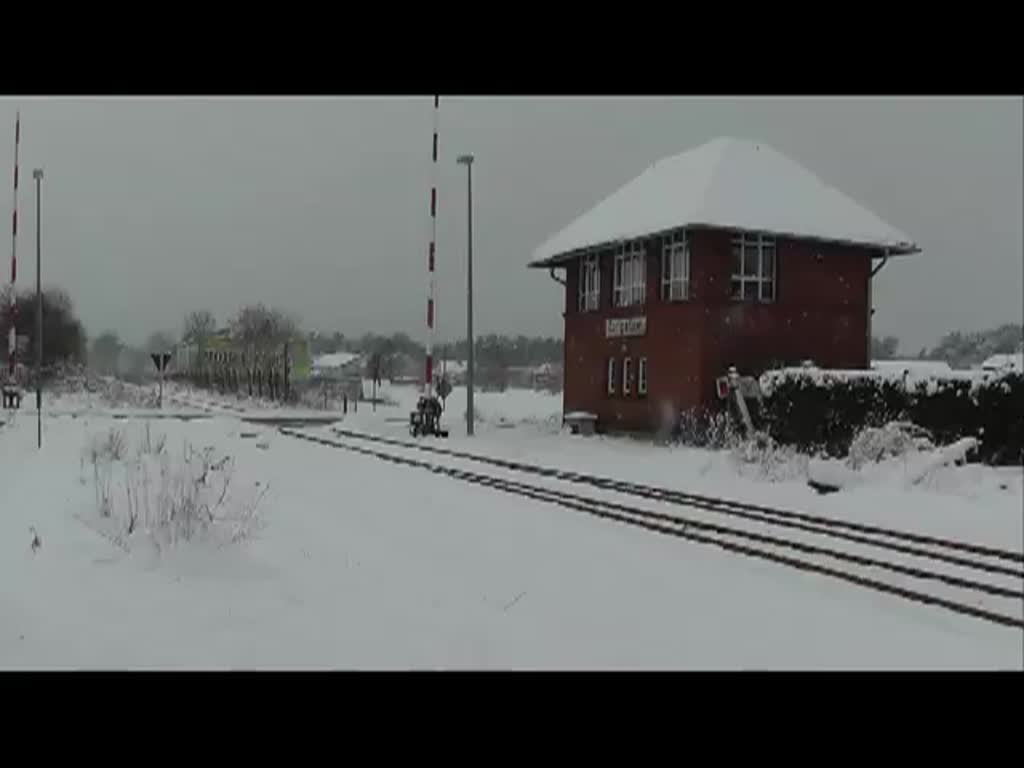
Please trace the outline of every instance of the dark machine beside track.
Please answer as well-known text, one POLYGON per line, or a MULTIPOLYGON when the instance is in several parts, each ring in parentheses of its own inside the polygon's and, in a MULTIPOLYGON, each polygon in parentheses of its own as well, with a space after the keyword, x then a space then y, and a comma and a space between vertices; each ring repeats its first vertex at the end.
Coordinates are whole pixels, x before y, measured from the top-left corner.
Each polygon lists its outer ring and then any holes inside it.
POLYGON ((410 414, 410 433, 413 437, 422 436, 448 437, 448 431, 440 428, 440 418, 443 411, 443 407, 441 399, 435 396, 422 396, 418 400, 416 410, 410 414))

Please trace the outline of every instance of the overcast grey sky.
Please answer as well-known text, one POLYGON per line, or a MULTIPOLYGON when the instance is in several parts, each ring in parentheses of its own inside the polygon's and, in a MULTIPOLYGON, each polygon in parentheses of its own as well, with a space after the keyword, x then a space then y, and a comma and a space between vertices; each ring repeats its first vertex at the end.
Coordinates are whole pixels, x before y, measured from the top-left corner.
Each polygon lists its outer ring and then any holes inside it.
MULTIPOLYGON (((43 165, 44 281, 68 289, 91 336, 111 327, 136 344, 156 329, 179 328, 185 310, 210 307, 221 321, 242 303, 260 300, 297 312, 306 327, 347 333, 404 331, 423 338, 432 98, 218 99, 0 99, 0 169, 10 210, 15 110, 22 111, 19 283, 34 283, 35 202, 31 168, 43 165)), ((977 329, 1023 318, 1022 99, 441 98, 438 252, 439 332, 443 338, 464 334, 466 171, 454 161, 458 153, 474 151, 476 326, 479 332, 561 335, 561 294, 545 272, 524 268, 532 251, 543 240, 655 161, 724 134, 770 143, 916 240, 924 253, 892 261, 877 278, 875 332, 900 336, 904 351, 915 352, 950 329, 977 329)), ((1 252, 6 281, 9 241, 1 252)))

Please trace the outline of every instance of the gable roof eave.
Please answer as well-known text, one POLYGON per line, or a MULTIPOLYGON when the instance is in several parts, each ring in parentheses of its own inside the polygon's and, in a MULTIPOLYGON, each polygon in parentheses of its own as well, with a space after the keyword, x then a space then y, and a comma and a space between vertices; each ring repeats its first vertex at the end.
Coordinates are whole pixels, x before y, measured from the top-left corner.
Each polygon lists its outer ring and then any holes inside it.
POLYGON ((664 229, 632 235, 626 235, 586 245, 566 251, 537 256, 543 249, 536 249, 534 256, 527 264, 527 268, 555 268, 564 267, 567 263, 592 252, 613 248, 620 243, 662 236, 677 229, 706 229, 725 230, 733 232, 759 233, 769 235, 776 238, 860 248, 878 252, 880 258, 884 255, 892 257, 922 253, 922 248, 914 242, 889 242, 825 237, 791 232, 756 229, 699 222, 695 222, 664 229))

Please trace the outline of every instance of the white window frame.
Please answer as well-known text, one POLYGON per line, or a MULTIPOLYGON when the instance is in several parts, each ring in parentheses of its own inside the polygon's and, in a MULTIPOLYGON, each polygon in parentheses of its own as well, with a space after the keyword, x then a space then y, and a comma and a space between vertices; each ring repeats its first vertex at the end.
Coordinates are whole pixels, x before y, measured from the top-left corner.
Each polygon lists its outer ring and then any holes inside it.
POLYGON ((600 298, 600 263, 598 253, 581 255, 579 259, 578 311, 582 313, 599 310, 600 298))
POLYGON ((645 303, 646 297, 646 254, 641 240, 620 244, 614 255, 613 266, 613 307, 623 307, 641 305, 645 303))
POLYGON ((775 238, 758 233, 744 233, 733 236, 731 254, 733 265, 730 294, 733 301, 753 301, 761 303, 774 303, 777 297, 777 275, 778 253, 775 238), (746 274, 747 259, 752 257, 755 261, 754 270, 755 274, 746 274), (748 285, 755 285, 755 296, 746 297, 748 285), (737 252, 740 256, 740 269, 736 272, 736 260, 737 252), (766 256, 769 252, 771 256, 770 265, 766 265, 766 256))
POLYGON ((662 238, 661 288, 661 300, 666 301, 684 301, 689 299, 690 265, 690 251, 688 234, 687 230, 678 230, 662 238))
POLYGON ((606 366, 606 389, 609 396, 615 395, 616 391, 616 359, 613 357, 609 357, 606 366))
POLYGON ((622 373, 622 392, 625 397, 632 393, 632 358, 627 356, 623 358, 622 373))
POLYGON ((647 379, 648 373, 647 367, 648 363, 647 357, 640 357, 638 362, 637 385, 637 394, 640 396, 646 396, 648 387, 648 383, 647 379))

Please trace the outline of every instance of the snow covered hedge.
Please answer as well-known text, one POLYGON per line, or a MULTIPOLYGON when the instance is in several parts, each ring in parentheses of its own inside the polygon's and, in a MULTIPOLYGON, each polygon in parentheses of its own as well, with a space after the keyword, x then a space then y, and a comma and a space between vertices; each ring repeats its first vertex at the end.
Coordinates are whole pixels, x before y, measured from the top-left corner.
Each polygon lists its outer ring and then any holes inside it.
POLYGON ((834 457, 846 457, 856 435, 866 427, 881 427, 893 421, 910 422, 926 430, 939 446, 967 437, 977 438, 980 443, 978 455, 983 462, 995 464, 1024 464, 1024 375, 1019 373, 995 374, 952 373, 947 375, 915 378, 813 369, 791 369, 767 373, 760 381, 765 397, 762 415, 764 429, 779 443, 834 457))

